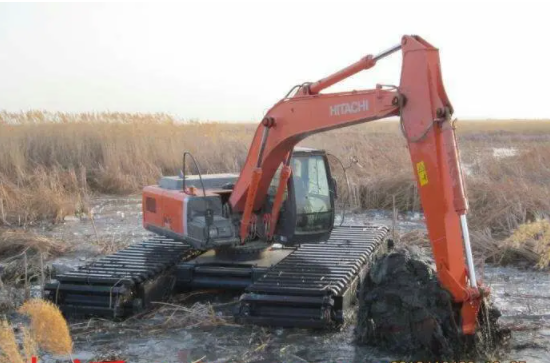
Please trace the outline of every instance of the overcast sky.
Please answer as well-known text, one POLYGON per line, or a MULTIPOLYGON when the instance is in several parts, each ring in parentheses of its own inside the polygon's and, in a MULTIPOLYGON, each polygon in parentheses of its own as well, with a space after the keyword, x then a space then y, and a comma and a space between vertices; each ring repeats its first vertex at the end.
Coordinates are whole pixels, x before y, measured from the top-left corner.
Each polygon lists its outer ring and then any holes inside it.
MULTIPOLYGON (((248 121, 257 120, 295 84, 319 79, 371 53, 376 53, 398 43, 402 34, 418 34, 440 49, 444 82, 458 118, 550 118, 550 59, 549 54, 550 4, 525 1, 436 1, 431 3, 416 1, 372 1, 348 2, 340 0, 330 2, 284 1, 198 1, 174 4, 0 4, 0 109, 11 111, 34 109, 75 112, 95 111, 165 112, 187 119, 248 121)), ((399 83, 401 56, 397 54, 330 91, 372 88, 377 83, 399 83)))

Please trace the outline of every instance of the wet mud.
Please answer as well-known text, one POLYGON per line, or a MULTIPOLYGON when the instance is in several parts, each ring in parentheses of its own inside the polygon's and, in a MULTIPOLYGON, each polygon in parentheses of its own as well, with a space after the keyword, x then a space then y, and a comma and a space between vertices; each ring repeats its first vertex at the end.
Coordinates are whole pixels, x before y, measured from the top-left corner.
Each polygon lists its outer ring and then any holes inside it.
POLYGON ((498 325, 500 314, 497 308, 488 302, 481 308, 479 321, 482 325, 478 330, 478 334, 471 336, 460 335, 460 323, 457 318, 460 313, 460 306, 453 304, 452 296, 439 284, 432 261, 419 247, 409 246, 396 249, 380 257, 372 267, 361 288, 359 298, 359 307, 355 331, 357 343, 365 345, 376 346, 402 355, 411 361, 466 361, 474 359, 491 359, 500 353, 506 351, 511 331, 498 325))

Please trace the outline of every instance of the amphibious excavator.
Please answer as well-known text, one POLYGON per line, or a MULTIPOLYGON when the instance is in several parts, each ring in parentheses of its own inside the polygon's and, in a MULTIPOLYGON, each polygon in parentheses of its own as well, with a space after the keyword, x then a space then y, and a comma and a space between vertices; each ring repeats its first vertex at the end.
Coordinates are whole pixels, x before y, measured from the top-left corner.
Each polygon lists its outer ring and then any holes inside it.
POLYGON ((256 131, 240 174, 185 175, 187 161, 197 164, 192 154, 184 153, 182 176, 162 177, 157 185, 145 187, 143 191, 143 226, 158 235, 70 272, 60 274, 45 288, 49 298, 57 303, 66 314, 124 317, 148 307, 152 301, 164 298, 175 287, 180 290, 199 289, 244 289, 235 316, 237 321, 273 325, 318 327, 340 323, 356 296, 357 287, 365 276, 372 260, 390 241, 387 227, 370 225, 334 227, 337 187, 330 170, 325 151, 295 147, 311 134, 396 116, 407 144, 416 177, 439 280, 452 296, 457 307, 457 324, 465 335, 474 334, 482 297, 488 291, 476 281, 466 216, 468 207, 452 119, 453 109, 443 86, 438 50, 419 36, 404 36, 399 44, 377 55, 368 55, 357 62, 317 82, 298 84, 267 112, 256 131), (377 85, 375 89, 333 93, 320 93, 325 89, 361 71, 371 68, 384 58, 400 50, 403 55, 400 86, 377 85))

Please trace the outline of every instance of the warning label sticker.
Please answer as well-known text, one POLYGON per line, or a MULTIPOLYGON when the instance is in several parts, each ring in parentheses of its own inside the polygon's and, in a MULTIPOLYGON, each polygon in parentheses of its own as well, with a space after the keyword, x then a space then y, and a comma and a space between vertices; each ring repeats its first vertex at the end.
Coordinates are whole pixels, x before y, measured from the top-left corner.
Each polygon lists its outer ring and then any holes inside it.
POLYGON ((424 185, 428 184, 428 178, 424 162, 422 161, 421 161, 416 164, 417 172, 419 180, 420 186, 424 186, 424 185))

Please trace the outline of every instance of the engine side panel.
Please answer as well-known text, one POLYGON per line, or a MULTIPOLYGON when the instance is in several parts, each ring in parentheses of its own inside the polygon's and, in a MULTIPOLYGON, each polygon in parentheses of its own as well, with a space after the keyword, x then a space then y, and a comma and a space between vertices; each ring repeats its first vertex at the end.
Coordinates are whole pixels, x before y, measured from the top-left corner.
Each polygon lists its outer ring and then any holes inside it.
POLYGON ((184 216, 186 215, 185 206, 185 201, 186 195, 180 191, 163 189, 158 186, 149 186, 144 188, 142 205, 143 213, 143 227, 156 233, 179 240, 185 240, 185 221, 184 216))
POLYGON ((144 188, 143 195, 143 224, 144 228, 157 234, 179 241, 190 243, 194 248, 202 250, 237 244, 240 240, 236 236, 234 227, 231 220, 222 216, 222 199, 219 193, 207 190, 206 194, 192 195, 184 193, 182 190, 168 189, 156 185, 144 188))

